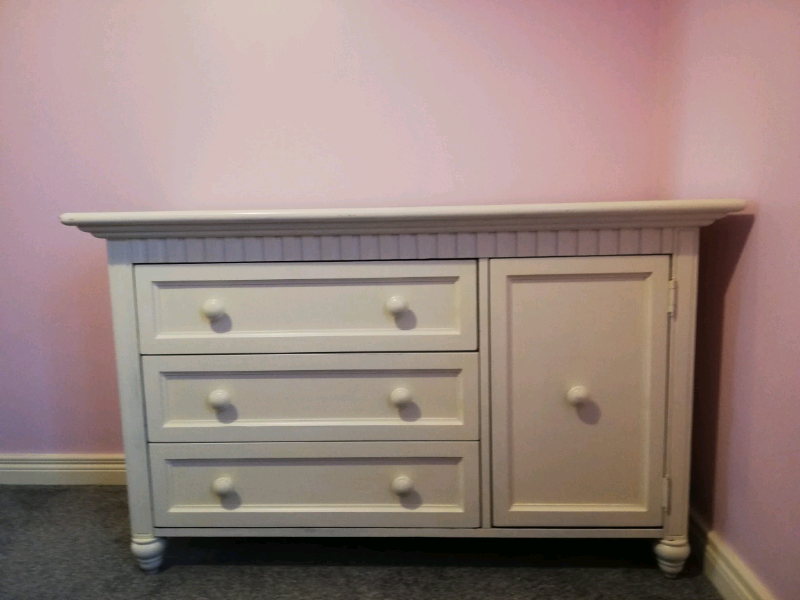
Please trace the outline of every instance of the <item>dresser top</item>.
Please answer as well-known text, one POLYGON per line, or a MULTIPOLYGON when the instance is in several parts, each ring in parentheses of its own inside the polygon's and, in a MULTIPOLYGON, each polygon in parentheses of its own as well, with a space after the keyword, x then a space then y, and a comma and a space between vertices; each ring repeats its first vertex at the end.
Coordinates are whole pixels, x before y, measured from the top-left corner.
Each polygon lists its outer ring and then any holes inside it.
POLYGON ((385 234, 521 231, 606 228, 679 227, 703 226, 745 207, 745 201, 736 199, 700 199, 696 200, 668 200, 465 206, 251 210, 66 213, 59 218, 63 224, 77 227, 99 238, 112 239, 273 236, 385 234))

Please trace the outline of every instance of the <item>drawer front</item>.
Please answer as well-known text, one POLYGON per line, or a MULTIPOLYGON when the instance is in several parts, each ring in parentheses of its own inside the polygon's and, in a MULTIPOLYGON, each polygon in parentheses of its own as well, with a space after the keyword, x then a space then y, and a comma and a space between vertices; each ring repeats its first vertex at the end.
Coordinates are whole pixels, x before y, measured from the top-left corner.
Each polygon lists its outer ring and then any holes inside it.
POLYGON ((476 350, 476 266, 474 261, 428 261, 420 262, 187 265, 140 265, 135 268, 141 353, 148 354, 292 353, 301 352, 476 350))
POLYGON ((285 355, 144 356, 143 361, 149 440, 163 442, 394 440, 478 439, 478 353, 418 353, 414 354, 309 354, 285 355))
POLYGON ((166 527, 479 527, 478 442, 381 442, 318 442, 312 443, 169 444, 150 444, 155 526, 166 527))

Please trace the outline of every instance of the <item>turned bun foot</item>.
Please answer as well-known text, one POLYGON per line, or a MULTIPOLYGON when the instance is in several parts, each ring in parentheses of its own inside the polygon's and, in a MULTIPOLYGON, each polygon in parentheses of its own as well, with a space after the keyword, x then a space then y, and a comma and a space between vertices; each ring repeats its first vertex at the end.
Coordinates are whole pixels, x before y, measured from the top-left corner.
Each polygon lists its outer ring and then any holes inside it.
POLYGON ((131 550, 137 560, 139 565, 142 570, 148 573, 156 573, 162 562, 166 546, 166 542, 164 538, 148 537, 133 537, 131 544, 131 550))
POLYGON ((654 547, 654 551, 657 561, 659 567, 666 577, 671 578, 675 578, 681 572, 690 553, 690 546, 686 538, 679 538, 675 539, 664 539, 659 541, 654 547))

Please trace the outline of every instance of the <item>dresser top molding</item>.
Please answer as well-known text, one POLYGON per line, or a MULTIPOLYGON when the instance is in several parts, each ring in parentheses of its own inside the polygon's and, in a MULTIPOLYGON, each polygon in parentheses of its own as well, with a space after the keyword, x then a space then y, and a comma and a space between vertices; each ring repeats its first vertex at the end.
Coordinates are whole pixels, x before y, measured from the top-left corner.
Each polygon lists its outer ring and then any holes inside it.
POLYGON ((107 213, 64 213, 60 218, 63 224, 77 227, 99 238, 112 239, 330 235, 487 232, 608 228, 677 227, 703 226, 745 207, 745 201, 736 199, 703 199, 699 200, 671 200, 469 206, 305 209, 299 210, 111 212, 107 213))

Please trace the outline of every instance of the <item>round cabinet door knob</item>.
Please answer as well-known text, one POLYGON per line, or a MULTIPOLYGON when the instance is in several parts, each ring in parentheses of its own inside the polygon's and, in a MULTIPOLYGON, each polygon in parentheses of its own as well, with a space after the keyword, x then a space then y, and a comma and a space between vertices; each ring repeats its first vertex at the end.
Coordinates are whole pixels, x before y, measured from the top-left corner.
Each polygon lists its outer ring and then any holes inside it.
POLYGON ((231 398, 229 393, 223 389, 216 389, 209 393, 207 400, 208 403, 214 410, 219 411, 231 406, 231 398))
POLYGON ((574 406, 576 406, 586 402, 590 399, 590 395, 589 391, 586 387, 582 386, 575 386, 570 388, 567 394, 566 398, 568 403, 574 406))
POLYGON ((226 315, 224 303, 220 298, 210 298, 203 303, 202 310, 203 315, 211 321, 217 320, 226 315))
POLYGON ((401 496, 406 495, 413 491, 413 482, 408 476, 402 475, 397 477, 392 481, 391 486, 392 491, 396 494, 401 496))
POLYGON ((392 404, 397 407, 401 408, 411 403, 412 399, 412 395, 409 389, 402 387, 398 387, 390 393, 389 399, 392 404))
POLYGON ((408 300, 404 297, 400 295, 394 295, 387 300, 385 306, 386 310, 392 315, 397 316, 408 310, 409 306, 408 300))
POLYGON ((220 496, 226 496, 230 494, 234 491, 234 486, 233 482, 231 478, 227 476, 223 476, 214 480, 211 487, 214 493, 220 496))

